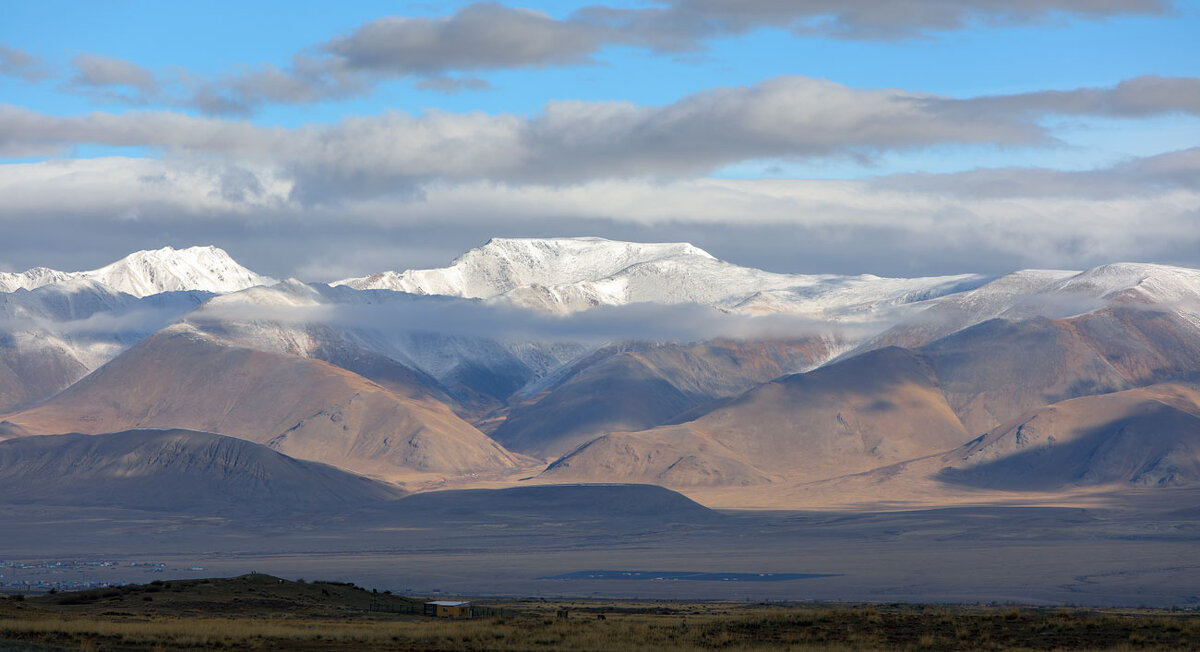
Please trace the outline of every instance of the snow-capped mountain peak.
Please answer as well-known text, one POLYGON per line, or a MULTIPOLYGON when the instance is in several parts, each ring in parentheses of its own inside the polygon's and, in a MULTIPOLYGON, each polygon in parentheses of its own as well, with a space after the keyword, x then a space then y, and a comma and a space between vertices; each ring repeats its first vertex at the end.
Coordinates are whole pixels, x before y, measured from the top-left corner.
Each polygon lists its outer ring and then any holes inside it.
POLYGON ((65 285, 82 281, 90 281, 113 291, 143 297, 163 292, 196 290, 220 293, 237 291, 258 285, 271 284, 275 280, 257 274, 237 263, 222 249, 212 246, 200 246, 178 249, 168 246, 160 249, 135 252, 120 260, 95 270, 78 272, 65 272, 39 267, 20 273, 0 273, 0 291, 11 292, 20 289, 30 290, 49 285, 65 285))
POLYGON ((739 312, 781 312, 814 316, 832 316, 836 312, 860 312, 874 305, 917 302, 976 285, 983 279, 974 275, 913 279, 888 279, 866 275, 858 277, 782 274, 746 267, 719 260, 707 252, 688 243, 639 243, 614 241, 595 237, 524 239, 496 238, 462 255, 445 268, 382 273, 332 283, 359 289, 386 289, 418 294, 432 294, 500 300, 549 312, 570 313, 597 306, 648 302, 668 304, 693 303, 739 312))
POLYGON ((1092 297, 1109 301, 1164 302, 1195 301, 1200 300, 1200 270, 1145 263, 1111 263, 1092 268, 1046 288, 1043 293, 1092 297))
POLYGON ((223 250, 213 246, 197 246, 178 250, 168 246, 161 249, 135 252, 121 260, 83 275, 116 290, 138 296, 145 296, 167 291, 200 290, 221 293, 237 291, 258 285, 273 283, 273 279, 259 275, 240 265, 223 250))
POLYGON ((42 267, 36 267, 21 273, 0 272, 0 292, 11 292, 21 289, 31 290, 40 287, 66 281, 74 277, 69 273, 42 267))
POLYGON ((716 259, 703 250, 688 243, 641 243, 614 241, 596 237, 566 237, 562 238, 493 238, 480 247, 467 251, 445 268, 384 273, 338 281, 331 285, 346 285, 359 289, 388 289, 420 294, 436 294, 474 298, 494 297, 518 288, 532 286, 558 286, 606 278, 634 265, 683 257, 711 260, 716 259))

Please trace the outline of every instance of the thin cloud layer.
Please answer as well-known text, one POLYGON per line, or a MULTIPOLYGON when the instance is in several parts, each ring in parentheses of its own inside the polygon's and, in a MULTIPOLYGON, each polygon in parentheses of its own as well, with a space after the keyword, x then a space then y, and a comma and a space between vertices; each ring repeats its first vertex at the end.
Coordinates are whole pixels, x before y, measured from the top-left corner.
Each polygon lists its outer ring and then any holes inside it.
POLYGON ((1147 75, 1123 81, 1111 88, 1084 88, 1062 91, 1044 91, 996 96, 986 96, 945 103, 943 110, 968 114, 990 113, 1008 116, 1018 113, 1097 116, 1116 118, 1141 118, 1169 113, 1200 115, 1200 78, 1166 77, 1147 75))
POLYGON ((171 103, 195 109, 211 115, 249 115, 259 106, 266 104, 304 104, 366 95, 371 91, 376 81, 373 77, 347 68, 338 61, 298 53, 286 69, 268 63, 248 71, 226 74, 212 79, 196 78, 186 75, 179 82, 185 91, 171 103))
POLYGON ((1200 192, 1200 148, 1191 148, 1148 157, 1131 159, 1106 168, 1081 171, 1066 171, 1031 168, 982 169, 948 174, 913 173, 892 175, 874 180, 870 185, 881 190, 936 194, 971 199, 1077 198, 1091 200, 1103 200, 1131 196, 1149 196, 1176 191, 1200 192))
POLYGON ((120 86, 132 88, 145 93, 153 93, 157 86, 152 72, 147 68, 126 60, 89 54, 80 54, 71 60, 76 72, 71 81, 76 87, 93 88, 120 86))
POLYGON ((127 60, 90 54, 81 54, 74 57, 71 62, 74 72, 65 85, 69 91, 90 96, 96 100, 110 102, 115 101, 129 104, 142 105, 149 104, 161 95, 162 89, 160 83, 149 69, 127 60))
POLYGON ((706 39, 741 34, 761 28, 782 27, 798 34, 857 40, 889 40, 929 36, 937 33, 963 29, 978 24, 1020 25, 1041 22, 1062 16, 1096 20, 1126 14, 1159 15, 1172 10, 1170 0, 897 0, 882 3, 874 0, 673 0, 648 9, 616 10, 601 6, 582 10, 577 17, 601 20, 620 31, 635 33, 649 47, 680 50, 695 49, 706 39))
POLYGON ((187 320, 199 326, 262 322, 301 326, 321 325, 397 336, 413 333, 432 333, 442 336, 515 342, 532 341, 542 342, 553 341, 600 344, 625 340, 678 341, 702 341, 716 338, 793 339, 809 336, 827 336, 832 333, 851 334, 874 333, 887 327, 891 315, 882 314, 870 323, 843 324, 790 315, 751 316, 731 314, 701 305, 636 303, 618 306, 599 306, 565 316, 500 303, 433 296, 381 296, 377 302, 336 303, 337 293, 325 293, 334 296, 334 302, 309 305, 264 305, 242 300, 236 295, 229 295, 189 315, 187 320))
POLYGON ((18 78, 30 82, 38 82, 50 77, 52 73, 48 65, 40 58, 16 48, 0 44, 0 75, 18 78))

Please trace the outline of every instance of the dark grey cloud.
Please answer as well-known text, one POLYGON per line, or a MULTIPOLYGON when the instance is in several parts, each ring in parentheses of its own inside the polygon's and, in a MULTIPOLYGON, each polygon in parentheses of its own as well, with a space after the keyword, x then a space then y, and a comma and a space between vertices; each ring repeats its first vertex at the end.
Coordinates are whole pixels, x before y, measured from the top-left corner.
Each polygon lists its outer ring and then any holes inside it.
POLYGON ((384 17, 367 23, 348 36, 334 39, 325 45, 325 50, 344 61, 348 67, 398 75, 439 75, 449 71, 521 68, 584 63, 606 40, 606 32, 589 23, 575 20, 558 20, 542 12, 505 6, 497 3, 478 3, 462 7, 452 15, 435 18, 384 17))
POLYGON ((90 54, 80 54, 71 59, 75 71, 70 82, 77 86, 95 88, 117 86, 126 86, 147 93, 155 92, 157 85, 153 74, 149 69, 127 60, 90 54))
POLYGON ((48 65, 40 58, 16 48, 14 48, 0 43, 0 75, 19 78, 31 82, 37 82, 49 78, 52 74, 48 65))
POLYGON ((886 2, 866 0, 669 0, 654 7, 619 11, 605 6, 590 7, 577 13, 573 20, 589 20, 609 27, 625 39, 654 49, 677 50, 698 49, 705 39, 740 34, 762 28, 774 27, 787 29, 799 35, 862 40, 885 40, 922 37, 977 25, 1016 25, 1043 22, 1060 16, 1096 20, 1124 14, 1161 15, 1173 10, 1171 0, 893 0, 886 2))
POLYGON ((462 72, 582 64, 604 44, 603 30, 587 24, 557 20, 544 13, 490 2, 465 6, 451 15, 434 18, 384 17, 362 25, 349 35, 338 37, 316 47, 314 53, 297 53, 287 67, 264 65, 210 79, 184 79, 184 92, 177 102, 215 115, 246 115, 262 104, 302 104, 367 94, 381 79, 413 77, 421 89, 447 93, 480 90, 491 87, 486 81, 462 72))
POLYGON ((231 166, 221 171, 216 190, 220 197, 228 202, 242 203, 252 198, 261 197, 265 191, 262 181, 254 172, 240 167, 231 166))
POLYGON ((175 100, 176 104, 197 108, 205 113, 217 115, 247 115, 262 104, 305 104, 364 95, 370 92, 375 82, 371 75, 348 69, 337 60, 303 54, 294 55, 290 67, 283 68, 270 64, 209 79, 195 79, 185 74, 179 83, 184 92, 175 100))
POLYGON ((601 48, 612 45, 631 45, 658 51, 701 50, 709 39, 740 34, 763 28, 785 28, 799 35, 862 39, 906 38, 965 28, 975 24, 1027 24, 1061 16, 1095 19, 1127 14, 1160 15, 1172 10, 1171 0, 901 0, 886 2, 871 0, 670 0, 632 9, 619 9, 604 5, 587 6, 560 20, 538 11, 509 7, 493 2, 470 4, 447 16, 432 18, 385 17, 369 22, 351 34, 331 40, 323 48, 350 68, 399 75, 436 75, 451 71, 536 67, 584 63, 601 48))
POLYGON ((127 60, 84 53, 73 57, 71 63, 73 73, 66 83, 65 88, 71 92, 87 95, 98 101, 123 103, 137 105, 145 105, 159 99, 162 94, 162 85, 149 69, 127 60))

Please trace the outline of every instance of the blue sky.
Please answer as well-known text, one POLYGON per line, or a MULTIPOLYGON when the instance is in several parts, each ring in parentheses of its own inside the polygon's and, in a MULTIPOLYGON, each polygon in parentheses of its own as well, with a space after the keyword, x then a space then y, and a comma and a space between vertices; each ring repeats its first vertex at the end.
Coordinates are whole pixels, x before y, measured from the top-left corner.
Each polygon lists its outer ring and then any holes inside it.
MULTIPOLYGON (((0 186, 19 198, 0 219, 20 220, 28 235, 0 248, 0 265, 63 264, 72 249, 47 247, 29 217, 115 232, 113 220, 150 222, 143 235, 93 239, 104 247, 83 255, 99 259, 160 241, 203 238, 235 247, 250 232, 296 240, 259 260, 270 274, 368 272, 354 265, 415 266, 440 260, 486 236, 588 231, 634 239, 687 234, 729 248, 724 257, 789 271, 958 272, 973 260, 994 271, 1019 266, 1083 266, 1115 255, 1200 265, 1177 250, 1195 231, 1124 249, 1111 240, 1079 248, 1079 233, 1023 234, 1062 241, 1033 253, 996 242, 929 260, 918 250, 881 263, 880 248, 894 230, 919 243, 932 216, 877 221, 885 197, 871 184, 896 174, 933 174, 951 188, 956 174, 983 169, 1021 173, 1087 171, 1110 180, 1109 168, 1141 169, 1141 159, 1174 153, 1173 166, 1200 144, 1200 118, 1195 81, 1200 72, 1200 3, 1192 1, 1028 2, 1013 12, 994 2, 848 2, 829 29, 804 30, 827 19, 839 2, 607 2, 621 17, 602 25, 586 17, 590 3, 216 2, 48 1, 7 3, 0 31, 0 106, 0 186), (733 202, 723 217, 643 207, 675 200, 688 184, 716 184, 725 179, 740 181, 738 200, 781 211, 766 222, 788 235, 778 250, 729 237, 730 231, 762 232, 764 218, 733 202), (863 247, 838 258, 791 255, 799 240, 839 222, 814 210, 842 216, 848 230, 863 229, 863 247), (359 234, 346 245, 376 247, 353 263, 336 263, 306 238, 334 226, 359 234), (428 218, 461 223, 459 239, 443 233, 416 244, 428 218), (80 196, 108 188, 91 210, 34 195, 80 196), (263 66, 276 66, 281 91, 255 96, 263 66), (549 44, 514 63, 504 59, 541 34, 549 44), (833 93, 856 118, 851 124, 821 107, 833 93), (447 77, 476 85, 453 93, 424 87, 447 77), (787 208, 766 180, 791 180, 787 208), (297 54, 315 62, 312 76, 291 70, 297 54), (178 185, 176 193, 160 193, 146 180, 160 177, 178 185), (929 17, 933 6, 958 11, 949 24, 929 17), (223 95, 232 105, 204 103, 197 88, 223 95), (821 181, 860 183, 852 196, 821 181), (499 20, 467 23, 472 11, 492 12, 499 20), (387 24, 381 41, 366 42, 367 29, 387 24), (637 195, 637 215, 613 201, 637 195), (478 214, 483 204, 508 217, 500 221, 478 214), (279 144, 306 140, 308 145, 286 154, 279 144), (542 12, 529 26, 518 9, 542 12), (393 149, 363 154, 383 141, 393 149), (759 6, 767 18, 739 8, 759 6), (132 74, 143 87, 120 83, 132 74), (398 162, 395 149, 414 148, 398 162), (1093 13, 1063 11, 1094 5, 1093 13)), ((1151 219, 1140 212, 1175 205, 1171 230, 1192 224, 1194 189, 1150 180, 1128 194, 1126 221, 1151 219)), ((1005 223, 996 205, 938 203, 952 191, 908 195, 896 214, 975 214, 983 225, 1005 223)), ((1011 197, 1009 205, 1059 220, 1068 202, 1094 201, 1112 181, 1097 181, 1097 189, 1037 198, 1011 197)))
MULTIPOLYGON (((531 114, 550 99, 625 100, 643 104, 664 104, 712 86, 749 84, 782 74, 825 78, 861 88, 895 87, 960 96, 1109 85, 1138 75, 1191 76, 1200 71, 1200 2, 1180 2, 1172 14, 1161 16, 1118 15, 1101 21, 1054 16, 1035 25, 944 31, 929 37, 881 41, 798 38, 783 29, 764 27, 742 36, 718 38, 707 43, 703 51, 666 56, 620 45, 601 49, 594 65, 561 66, 483 73, 495 89, 449 95, 416 89, 408 79, 383 84, 368 96, 298 107, 269 107, 252 118, 258 123, 290 125, 335 121, 348 114, 366 114, 391 109, 418 111, 425 109, 531 114)), ((124 1, 76 2, 48 0, 10 3, 0 27, 0 42, 40 56, 63 72, 74 54, 89 53, 126 59, 160 72, 179 66, 199 74, 215 75, 264 63, 286 66, 291 56, 383 16, 445 16, 464 3, 357 2, 343 3, 283 1, 178 3, 124 1)), ((1 77, 4 101, 57 114, 123 108, 56 91, 53 83, 32 84, 1 77)), ((589 3, 523 2, 516 5, 562 17, 589 3)))

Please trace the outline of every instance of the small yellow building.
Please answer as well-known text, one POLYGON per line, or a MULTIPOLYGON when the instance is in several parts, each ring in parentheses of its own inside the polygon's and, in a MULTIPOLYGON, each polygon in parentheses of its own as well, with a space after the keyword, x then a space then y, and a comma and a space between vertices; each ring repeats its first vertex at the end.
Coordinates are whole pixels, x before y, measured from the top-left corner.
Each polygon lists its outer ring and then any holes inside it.
POLYGON ((470 602, 458 601, 434 601, 424 603, 424 615, 444 618, 461 619, 468 619, 472 616, 470 602))

